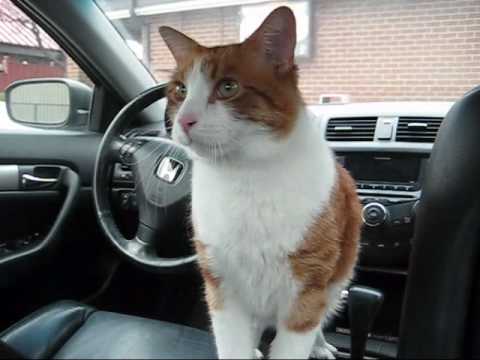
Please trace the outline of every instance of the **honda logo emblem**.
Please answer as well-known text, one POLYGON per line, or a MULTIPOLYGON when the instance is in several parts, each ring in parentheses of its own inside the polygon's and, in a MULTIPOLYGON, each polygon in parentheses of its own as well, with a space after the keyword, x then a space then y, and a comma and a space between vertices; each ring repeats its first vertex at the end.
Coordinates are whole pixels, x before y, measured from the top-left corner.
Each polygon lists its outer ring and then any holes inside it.
POLYGON ((161 179, 171 184, 177 181, 180 177, 183 171, 184 165, 180 162, 174 159, 169 157, 163 158, 158 167, 156 172, 156 176, 161 179))

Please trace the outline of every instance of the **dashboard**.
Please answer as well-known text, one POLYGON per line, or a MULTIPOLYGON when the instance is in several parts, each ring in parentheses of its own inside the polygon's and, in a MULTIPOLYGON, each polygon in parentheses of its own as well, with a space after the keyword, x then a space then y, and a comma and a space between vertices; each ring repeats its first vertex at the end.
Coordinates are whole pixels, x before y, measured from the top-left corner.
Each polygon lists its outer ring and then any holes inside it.
POLYGON ((315 115, 322 132, 335 152, 337 159, 350 173, 356 182, 357 190, 363 205, 362 217, 364 225, 362 230, 360 264, 364 268, 383 272, 406 273, 415 223, 416 210, 421 200, 423 176, 427 167, 431 151, 442 121, 453 104, 449 102, 384 102, 338 105, 322 105, 310 107, 315 115))

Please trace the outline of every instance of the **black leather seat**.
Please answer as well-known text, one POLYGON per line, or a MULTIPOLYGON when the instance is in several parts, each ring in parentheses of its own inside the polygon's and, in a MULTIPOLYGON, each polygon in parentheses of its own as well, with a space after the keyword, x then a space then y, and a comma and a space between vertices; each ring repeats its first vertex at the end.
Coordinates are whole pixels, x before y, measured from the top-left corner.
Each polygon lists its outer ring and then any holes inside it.
POLYGON ((0 339, 25 358, 34 359, 92 359, 96 358, 107 359, 158 359, 217 358, 213 338, 208 332, 175 324, 131 316, 101 311, 82 304, 68 301, 63 301, 43 308, 22 320, 0 334, 0 339))
POLYGON ((480 358, 480 329, 478 325, 480 316, 480 160, 478 153, 480 130, 480 86, 469 92, 452 107, 442 124, 430 160, 430 164, 424 178, 422 197, 417 213, 414 238, 401 326, 398 358, 427 358, 431 359, 446 358, 480 358))

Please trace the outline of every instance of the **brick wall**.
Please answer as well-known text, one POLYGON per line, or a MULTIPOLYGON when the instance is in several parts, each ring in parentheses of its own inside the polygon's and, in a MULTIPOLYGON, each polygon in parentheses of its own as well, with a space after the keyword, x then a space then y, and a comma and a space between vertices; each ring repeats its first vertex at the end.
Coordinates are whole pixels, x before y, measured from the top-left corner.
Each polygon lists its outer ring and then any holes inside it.
MULTIPOLYGON (((353 101, 420 100, 454 100, 473 87, 480 84, 480 0, 312 0, 313 53, 311 58, 300 62, 301 88, 307 101, 316 104, 321 93, 341 93, 350 94, 353 101)), ((160 15, 148 18, 150 25, 151 55, 150 61, 152 70, 159 81, 165 80, 175 63, 157 32, 159 25, 169 25, 183 31, 205 45, 222 44, 238 41, 239 25, 239 9, 235 7, 160 15)))
POLYGON ((36 78, 53 77, 65 77, 65 67, 57 64, 54 64, 48 61, 33 63, 19 61, 14 55, 4 55, 0 54, 0 61, 3 65, 3 71, 0 72, 0 92, 3 92, 13 81, 36 78))
POLYGON ((480 84, 480 0, 446 0, 338 0, 334 1, 314 1, 315 55, 314 60, 302 65, 302 88, 309 101, 316 101, 316 95, 322 92, 339 92, 351 94, 354 100, 361 101, 384 100, 453 100, 474 86, 480 84))

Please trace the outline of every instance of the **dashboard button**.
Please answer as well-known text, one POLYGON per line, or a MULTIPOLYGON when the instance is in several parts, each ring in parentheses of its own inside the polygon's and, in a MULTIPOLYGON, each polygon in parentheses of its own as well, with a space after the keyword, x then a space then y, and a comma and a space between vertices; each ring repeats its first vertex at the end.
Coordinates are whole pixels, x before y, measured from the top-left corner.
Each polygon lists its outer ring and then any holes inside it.
POLYGON ((367 215, 369 219, 373 221, 377 221, 379 219, 381 215, 379 210, 374 208, 367 211, 367 215))
POLYGON ((377 126, 377 131, 376 129, 377 136, 379 140, 387 140, 391 139, 393 130, 393 123, 392 119, 388 118, 386 119, 378 119, 377 126))
POLYGON ((395 190, 400 191, 406 191, 406 187, 404 186, 396 186, 395 190))
POLYGON ((385 186, 380 184, 376 184, 378 185, 374 185, 373 188, 377 190, 385 190, 385 186))
POLYGON ((385 188, 385 190, 393 190, 396 188, 392 185, 386 185, 385 188))
POLYGON ((362 217, 364 222, 366 226, 374 227, 378 226, 384 223, 388 216, 388 211, 383 205, 378 202, 372 202, 364 206, 362 213, 362 217))
POLYGON ((364 184, 363 187, 365 189, 373 189, 372 185, 368 184, 364 184))

